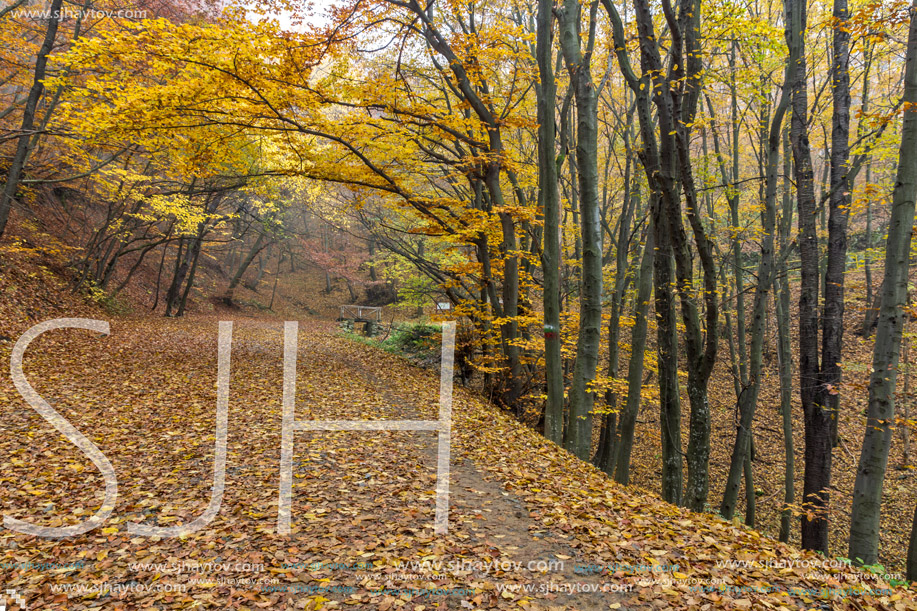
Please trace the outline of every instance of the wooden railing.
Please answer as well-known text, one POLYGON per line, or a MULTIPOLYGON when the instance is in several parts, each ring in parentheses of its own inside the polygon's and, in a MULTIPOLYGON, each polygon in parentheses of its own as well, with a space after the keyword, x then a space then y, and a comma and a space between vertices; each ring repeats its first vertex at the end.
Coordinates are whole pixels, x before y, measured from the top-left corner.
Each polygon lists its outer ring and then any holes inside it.
POLYGON ((357 321, 381 321, 382 308, 380 307, 353 305, 342 305, 340 308, 340 318, 357 321))

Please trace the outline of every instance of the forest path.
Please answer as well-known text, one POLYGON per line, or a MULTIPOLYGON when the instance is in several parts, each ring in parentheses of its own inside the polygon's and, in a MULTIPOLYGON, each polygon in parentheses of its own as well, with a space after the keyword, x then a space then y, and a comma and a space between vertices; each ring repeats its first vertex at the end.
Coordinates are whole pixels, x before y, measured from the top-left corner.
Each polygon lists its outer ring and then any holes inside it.
MULTIPOLYGON (((125 532, 129 521, 159 526, 186 525, 202 514, 211 496, 215 434, 218 319, 211 316, 176 320, 129 318, 112 321, 109 337, 81 330, 54 330, 35 340, 26 354, 25 372, 33 387, 79 430, 84 432, 112 463, 120 489, 113 513, 103 526, 83 535, 61 539, 41 539, 5 530, 0 533, 0 585, 23 593, 31 609, 220 609, 289 608, 425 609, 502 608, 577 609, 640 608, 624 580, 585 567, 596 563, 573 534, 546 527, 518 492, 527 481, 554 476, 532 470, 524 447, 474 445, 487 440, 474 430, 472 394, 455 389, 449 532, 435 536, 436 434, 432 432, 384 431, 299 432, 295 433, 291 535, 277 535, 283 366, 283 324, 278 320, 236 318, 233 332, 229 402, 226 483, 219 513, 208 525, 182 538, 142 537, 125 532), (503 480, 482 468, 491 462, 508 466, 526 477, 503 480)), ((296 420, 436 419, 439 407, 438 372, 422 370, 396 357, 339 336, 328 323, 299 323, 296 420)), ((99 470, 20 398, 7 377, 3 378, 0 395, 6 414, 0 422, 0 479, 5 514, 44 526, 63 527, 87 518, 101 506, 104 486, 99 470)), ((4 343, 2 357, 9 362, 9 343, 4 343)))
MULTIPOLYGON (((460 565, 465 559, 472 566, 468 569, 450 572, 467 573, 465 579, 484 580, 483 591, 500 593, 496 585, 524 594, 527 587, 547 608, 589 610, 616 608, 635 609, 643 606, 626 602, 627 597, 612 591, 609 577, 603 577, 592 562, 578 556, 574 541, 563 535, 552 535, 533 521, 524 502, 516 495, 506 491, 499 483, 488 480, 470 458, 452 460, 450 471, 450 530, 457 529, 456 536, 485 553, 484 559, 455 557, 445 562, 460 565), (498 557, 489 550, 498 550, 498 557)), ((343 367, 380 393, 384 402, 391 408, 390 419, 412 419, 437 418, 428 407, 418 406, 416 392, 402 387, 400 382, 410 375, 428 376, 431 390, 437 388, 435 375, 412 367, 391 378, 392 369, 385 376, 368 361, 342 359, 341 352, 323 351, 323 359, 338 360, 343 367)), ((397 446, 399 453, 422 456, 425 469, 435 473, 438 455, 435 434, 423 432, 405 433, 397 446)))
MULTIPOLYGON (((55 330, 38 337, 26 352, 24 373, 36 391, 100 448, 118 478, 118 496, 111 514, 99 527, 83 535, 50 540, 0 529, 0 586, 23 595, 30 609, 400 609, 422 611, 429 609, 880 609, 917 611, 913 592, 889 589, 881 579, 836 566, 742 526, 670 505, 638 488, 619 486, 464 388, 455 387, 451 452, 451 497, 448 534, 435 535, 436 435, 428 431, 299 431, 294 434, 291 534, 278 535, 278 518, 283 370, 283 320, 247 317, 237 312, 172 320, 149 316, 112 319, 110 336, 83 330, 55 330), (217 339, 220 318, 234 319, 228 410, 226 486, 213 520, 183 537, 142 536, 127 532, 132 521, 160 527, 186 525, 203 515, 212 497, 217 389, 217 339)), ((412 366, 406 360, 339 335, 331 322, 299 321, 296 420, 436 420, 439 412, 439 372, 412 366)), ((9 376, 0 376, 0 509, 5 516, 56 528, 87 520, 103 503, 104 480, 96 466, 20 397, 9 376)), ((9 364, 13 340, 0 338, 0 360, 9 364)))

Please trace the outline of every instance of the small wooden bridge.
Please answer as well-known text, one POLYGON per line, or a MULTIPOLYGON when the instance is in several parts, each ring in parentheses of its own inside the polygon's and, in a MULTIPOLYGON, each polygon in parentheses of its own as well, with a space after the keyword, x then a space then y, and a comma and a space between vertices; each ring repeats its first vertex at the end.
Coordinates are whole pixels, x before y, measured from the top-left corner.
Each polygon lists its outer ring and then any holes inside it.
POLYGON ((340 320, 352 320, 355 322, 381 322, 382 308, 380 307, 353 305, 342 305, 340 308, 340 320))
POLYGON ((382 315, 382 307, 351 305, 341 305, 340 310, 339 321, 343 321, 347 320, 352 321, 354 327, 361 322, 364 326, 363 331, 363 335, 369 337, 374 336, 377 332, 381 323, 382 315))

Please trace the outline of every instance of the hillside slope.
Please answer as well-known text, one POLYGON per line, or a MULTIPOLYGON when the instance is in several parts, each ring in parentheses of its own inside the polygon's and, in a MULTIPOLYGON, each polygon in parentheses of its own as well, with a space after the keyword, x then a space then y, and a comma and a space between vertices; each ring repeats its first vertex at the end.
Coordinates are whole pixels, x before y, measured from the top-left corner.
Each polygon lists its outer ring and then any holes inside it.
MULTIPOLYGON (((5 530, 0 537, 3 584, 25 594, 32 609, 219 608, 554 608, 917 609, 914 592, 777 542, 742 526, 676 508, 635 487, 622 488, 465 389, 456 389, 452 451, 453 489, 449 534, 433 535, 435 454, 430 433, 300 433, 295 436, 293 532, 287 537, 276 534, 282 368, 282 317, 198 313, 180 321, 146 316, 114 316, 65 292, 40 274, 19 265, 3 267, 2 332, 0 359, 8 362, 12 340, 37 320, 78 314, 112 321, 112 334, 105 339, 79 331, 59 331, 37 341, 26 358, 26 373, 36 389, 110 458, 119 479, 119 499, 111 518, 90 534, 58 540, 39 539, 5 530), (182 539, 131 536, 125 523, 139 521, 162 526, 187 523, 202 513, 210 497, 213 465, 217 320, 235 319, 226 485, 220 512, 210 525, 182 539)), ((301 321, 297 415, 299 419, 435 418, 438 401, 436 374, 413 367, 401 359, 339 336, 329 323, 301 321)), ((103 484, 96 468, 22 401, 5 374, 0 385, 5 415, 0 426, 3 513, 53 527, 77 522, 98 509, 103 484)), ((4 260, 50 256, 20 246, 4 260)))

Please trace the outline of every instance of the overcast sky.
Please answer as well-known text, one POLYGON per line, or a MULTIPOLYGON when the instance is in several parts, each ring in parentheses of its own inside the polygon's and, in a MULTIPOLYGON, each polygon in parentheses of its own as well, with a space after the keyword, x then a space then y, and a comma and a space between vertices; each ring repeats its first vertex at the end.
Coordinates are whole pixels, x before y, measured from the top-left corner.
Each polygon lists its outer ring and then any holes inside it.
MULTIPOLYGON (((312 23, 324 24, 328 22, 325 16, 326 9, 335 3, 335 0, 311 0, 312 9, 311 11, 314 15, 308 20, 312 23)), ((293 23, 293 14, 284 10, 281 14, 274 16, 279 22, 284 29, 296 29, 293 23)), ((306 12, 307 0, 301 0, 297 3, 302 7, 302 13, 306 12)), ((254 13, 250 13, 250 18, 253 19, 257 17, 254 13)))

